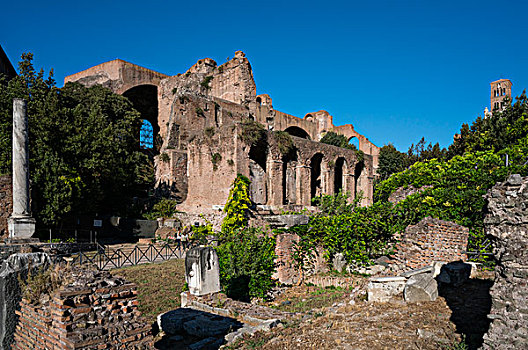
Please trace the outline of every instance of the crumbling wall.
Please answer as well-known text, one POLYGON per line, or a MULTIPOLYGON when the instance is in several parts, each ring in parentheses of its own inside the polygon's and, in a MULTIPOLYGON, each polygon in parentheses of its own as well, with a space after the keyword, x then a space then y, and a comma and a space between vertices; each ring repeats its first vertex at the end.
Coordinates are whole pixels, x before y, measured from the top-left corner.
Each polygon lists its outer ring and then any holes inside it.
POLYGON ((150 333, 152 327, 141 320, 138 308, 137 292, 136 285, 119 278, 111 276, 108 272, 102 272, 87 270, 77 269, 71 277, 74 282, 54 292, 46 302, 34 304, 27 300, 22 300, 20 311, 16 311, 19 316, 13 349, 113 349, 152 349, 153 338, 150 333))
POLYGON ((0 349, 9 349, 12 343, 18 319, 16 311, 20 309, 19 303, 21 299, 21 291, 20 280, 26 279, 30 270, 33 274, 42 267, 47 267, 50 263, 50 259, 48 255, 44 253, 17 253, 11 255, 1 262, 0 269, 0 349))
POLYGON ((493 252, 497 260, 496 272, 496 280, 490 291, 492 298, 492 305, 491 314, 487 317, 492 320, 488 333, 484 337, 483 349, 525 349, 528 343, 528 213, 526 204, 528 203, 528 177, 522 178, 518 175, 512 175, 505 182, 496 184, 486 195, 489 213, 485 219, 485 231, 491 237, 493 244, 493 252))
POLYGON ((392 258, 392 269, 401 272, 421 268, 432 265, 435 262, 444 262, 446 263, 460 260, 465 261, 467 258, 466 252, 469 234, 469 229, 455 223, 434 218, 426 217, 417 224, 409 226, 402 235, 401 240, 396 246, 396 252, 392 258))
POLYGON ((0 177, 0 239, 6 239, 8 236, 8 218, 12 211, 12 184, 11 175, 4 175, 0 177))

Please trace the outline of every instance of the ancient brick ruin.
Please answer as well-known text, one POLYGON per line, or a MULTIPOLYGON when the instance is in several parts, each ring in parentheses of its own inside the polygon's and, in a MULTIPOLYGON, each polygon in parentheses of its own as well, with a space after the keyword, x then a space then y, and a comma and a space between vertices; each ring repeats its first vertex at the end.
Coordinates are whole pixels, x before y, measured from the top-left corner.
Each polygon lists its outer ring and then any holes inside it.
POLYGON ((426 217, 417 224, 408 226, 401 238, 401 240, 396 246, 396 251, 392 259, 392 268, 397 271, 404 271, 426 267, 431 265, 436 262, 442 262, 447 263, 461 260, 466 261, 467 257, 466 252, 469 234, 469 229, 458 224, 429 217, 426 217))
POLYGON ((10 175, 4 175, 0 177, 0 239, 5 239, 8 235, 8 220, 9 216, 12 212, 13 203, 12 198, 12 183, 10 175))
POLYGON ((496 280, 490 291, 492 298, 492 305, 491 314, 487 317, 492 320, 488 333, 484 337, 483 349, 525 349, 528 343, 528 213, 526 207, 528 200, 528 177, 522 178, 518 175, 512 175, 503 183, 499 183, 490 190, 487 195, 489 213, 485 219, 486 233, 493 238, 493 252, 498 261, 495 272, 496 280))
POLYGON ((379 148, 354 130, 352 125, 335 126, 329 113, 325 111, 309 113, 302 119, 273 109, 272 100, 269 95, 257 93, 251 66, 244 53, 238 50, 233 59, 219 66, 212 58, 201 59, 184 74, 169 76, 120 60, 107 62, 65 78, 65 82, 79 82, 87 86, 101 84, 129 98, 135 107, 152 125, 155 140, 161 144, 156 162, 157 189, 181 202, 180 210, 190 213, 207 213, 224 204, 228 196, 230 185, 238 173, 248 176, 252 180, 251 195, 255 204, 276 208, 296 209, 311 205, 311 199, 320 193, 332 194, 341 190, 349 192, 352 198, 361 191, 364 197, 362 204, 366 205, 372 202, 372 185, 378 161, 379 148), (350 138, 357 138, 363 157, 353 150, 322 144, 318 141, 329 130, 350 138), (244 123, 249 119, 264 125, 266 135, 258 144, 244 143, 244 123), (294 147, 289 153, 281 152, 280 135, 275 131, 284 131, 291 135, 294 147))
POLYGON ((108 273, 85 270, 77 270, 72 277, 74 282, 56 291, 47 299, 41 297, 41 302, 33 303, 24 299, 20 304, 20 309, 17 313, 19 320, 14 337, 13 349, 151 349, 153 344, 153 338, 151 334, 151 325, 143 322, 137 309, 138 303, 136 285, 112 276, 108 273))

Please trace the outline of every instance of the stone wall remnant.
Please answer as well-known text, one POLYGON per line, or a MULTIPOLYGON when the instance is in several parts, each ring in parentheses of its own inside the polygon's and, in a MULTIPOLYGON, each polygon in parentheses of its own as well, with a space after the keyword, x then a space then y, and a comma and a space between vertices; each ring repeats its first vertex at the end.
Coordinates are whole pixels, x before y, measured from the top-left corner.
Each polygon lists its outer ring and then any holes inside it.
POLYGON ((142 118, 149 121, 163 142, 156 161, 156 188, 159 195, 176 199, 181 203, 177 209, 189 213, 212 213, 215 207, 225 204, 232 182, 239 173, 253 179, 251 189, 254 203, 289 210, 298 210, 291 207, 311 207, 313 194, 334 194, 340 190, 350 193, 352 200, 362 191, 362 205, 371 204, 373 197, 373 182, 378 164, 379 148, 358 132, 350 124, 339 126, 333 125, 333 117, 325 110, 310 113, 300 118, 273 109, 271 96, 257 93, 251 65, 243 52, 237 51, 232 59, 220 65, 210 58, 201 59, 183 74, 167 76, 121 60, 107 62, 65 78, 65 82, 78 82, 87 86, 97 84, 105 86, 133 101, 136 95, 131 92, 146 86, 155 87, 158 100, 153 99, 149 111, 157 111, 157 119, 154 112, 143 113, 142 118), (358 138, 359 148, 365 155, 361 157, 354 151, 324 144, 317 142, 330 130, 349 138, 358 138), (259 123, 267 133, 267 142, 260 143, 256 148, 243 142, 240 136, 248 133, 240 126, 249 120, 259 123), (282 154, 274 136, 279 131, 288 133, 293 141, 293 149, 287 154, 282 154), (316 154, 320 162, 315 166, 311 160, 316 154))
POLYGON ((401 240, 396 246, 396 252, 392 258, 391 269, 402 272, 409 270, 421 268, 432 265, 436 262, 440 262, 447 263, 460 260, 465 261, 467 258, 466 252, 469 234, 469 229, 455 223, 441 220, 435 218, 427 217, 415 225, 408 226, 401 238, 401 240))
POLYGON ((19 317, 13 349, 36 349, 40 350, 49 349, 61 350, 80 349, 84 350, 93 349, 151 349, 153 345, 153 338, 151 334, 151 326, 144 322, 138 309, 137 290, 136 285, 114 276, 107 272, 81 269, 75 269, 70 277, 72 282, 49 295, 48 300, 41 298, 39 303, 33 303, 24 299, 21 303, 21 309, 17 313, 19 317))
POLYGON ((487 317, 492 320, 488 331, 484 338, 483 349, 526 349, 528 342, 528 213, 527 209, 528 197, 528 178, 516 174, 510 176, 505 182, 497 184, 489 190, 486 196, 488 203, 488 213, 484 221, 486 233, 491 237, 493 244, 493 252, 497 261, 495 282, 490 291, 492 302, 491 314, 487 317))
POLYGON ((186 280, 191 295, 201 296, 209 294, 220 292, 220 280, 218 255, 214 249, 210 247, 198 247, 190 249, 186 254, 185 263, 186 280))
POLYGON ((0 177, 0 239, 8 239, 8 218, 12 210, 12 180, 10 175, 4 175, 0 177))
POLYGON ((0 267, 0 349, 10 349, 19 317, 15 312, 20 309, 19 303, 22 297, 21 287, 19 281, 27 278, 29 272, 34 273, 43 267, 47 267, 50 263, 50 257, 44 253, 17 253, 11 255, 1 262, 0 267))

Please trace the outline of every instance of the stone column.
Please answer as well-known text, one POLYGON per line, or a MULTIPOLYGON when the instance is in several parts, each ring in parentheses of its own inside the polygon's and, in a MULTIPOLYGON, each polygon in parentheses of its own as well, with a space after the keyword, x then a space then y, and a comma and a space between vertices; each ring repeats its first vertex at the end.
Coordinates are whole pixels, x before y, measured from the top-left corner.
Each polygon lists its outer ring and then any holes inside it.
POLYGON ((297 190, 296 197, 297 200, 296 205, 311 206, 311 167, 304 165, 296 165, 296 192, 297 190))
POLYGON ((283 187, 283 174, 282 170, 283 166, 283 162, 279 160, 272 160, 267 163, 268 169, 268 179, 269 183, 268 190, 269 188, 268 203, 272 206, 281 206, 283 203, 283 190, 285 190, 283 187))
POLYGON ((355 192, 355 179, 354 174, 343 174, 343 190, 348 193, 349 193, 349 203, 352 203, 355 198, 356 193, 355 192))
POLYGON ((26 101, 22 99, 14 99, 13 104, 13 129, 12 152, 12 162, 13 170, 12 174, 13 198, 13 211, 11 216, 8 221, 9 236, 10 240, 23 240, 31 238, 35 231, 35 219, 31 217, 29 189, 29 167, 28 144, 28 127, 27 108, 26 101))

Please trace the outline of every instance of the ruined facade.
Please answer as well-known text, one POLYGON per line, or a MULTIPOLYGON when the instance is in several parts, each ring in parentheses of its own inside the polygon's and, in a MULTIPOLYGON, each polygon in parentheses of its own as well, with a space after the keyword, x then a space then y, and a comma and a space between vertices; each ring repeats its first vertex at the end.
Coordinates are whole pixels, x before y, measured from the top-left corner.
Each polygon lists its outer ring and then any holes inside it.
POLYGON ((129 98, 137 110, 152 124, 153 138, 159 142, 159 154, 156 158, 156 174, 157 188, 181 202, 180 210, 190 212, 207 212, 225 204, 232 182, 238 173, 248 176, 252 182, 251 198, 258 205, 284 209, 295 209, 310 206, 312 197, 323 193, 332 194, 341 190, 349 192, 353 197, 362 192, 364 206, 372 202, 373 182, 378 161, 379 148, 354 130, 352 125, 335 126, 329 113, 325 111, 314 112, 300 118, 275 110, 269 95, 257 93, 251 66, 244 53, 238 50, 234 58, 219 66, 212 58, 201 59, 186 72, 175 76, 167 76, 121 60, 107 62, 65 78, 65 82, 79 82, 87 86, 99 84, 129 98), (346 136, 350 140, 357 137, 360 152, 320 143, 321 136, 330 131, 346 136), (255 131, 251 121, 259 123, 264 129, 257 140, 253 139, 255 131))

